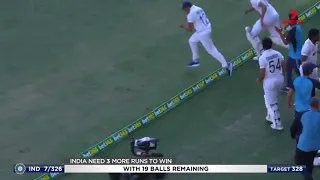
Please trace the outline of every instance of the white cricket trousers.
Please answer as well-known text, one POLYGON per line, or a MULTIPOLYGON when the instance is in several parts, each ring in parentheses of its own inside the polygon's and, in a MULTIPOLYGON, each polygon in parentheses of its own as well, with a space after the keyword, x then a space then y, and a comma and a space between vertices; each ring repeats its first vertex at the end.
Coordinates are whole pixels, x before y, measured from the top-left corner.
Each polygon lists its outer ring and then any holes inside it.
POLYGON ((247 37, 249 41, 253 47, 258 56, 260 56, 262 54, 263 50, 261 42, 259 37, 258 36, 261 32, 263 29, 267 29, 269 31, 270 37, 274 43, 285 48, 288 48, 289 46, 284 44, 281 38, 279 33, 275 30, 275 26, 276 27, 280 28, 281 26, 280 21, 279 14, 275 13, 277 14, 266 14, 264 18, 264 23, 265 27, 262 27, 261 23, 261 19, 258 19, 251 29, 249 34, 247 31, 247 37))
POLYGON ((211 55, 221 63, 222 67, 228 67, 227 61, 226 61, 224 57, 217 49, 213 43, 211 36, 211 29, 208 28, 199 32, 195 32, 189 39, 189 44, 191 49, 192 55, 192 60, 198 60, 199 58, 198 43, 201 42, 203 46, 210 55, 211 55))
POLYGON ((276 37, 280 38, 280 37, 279 33, 275 30, 275 27, 281 28, 280 17, 279 19, 279 14, 274 14, 270 15, 265 15, 264 20, 264 25, 267 27, 262 27, 261 23, 261 19, 258 19, 253 26, 250 33, 252 37, 255 37, 259 35, 263 29, 267 29, 270 35, 270 37, 276 37))
POLYGON ((271 105, 277 103, 281 88, 285 87, 284 86, 284 76, 280 75, 279 76, 271 78, 265 79, 263 82, 263 86, 265 97, 266 105, 271 105))

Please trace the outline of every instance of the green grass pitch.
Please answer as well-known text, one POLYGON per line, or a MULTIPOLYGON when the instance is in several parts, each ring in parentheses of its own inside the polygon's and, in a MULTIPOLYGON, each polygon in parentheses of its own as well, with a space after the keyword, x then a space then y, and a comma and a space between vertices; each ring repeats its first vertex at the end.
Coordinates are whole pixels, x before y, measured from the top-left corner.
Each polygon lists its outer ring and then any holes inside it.
MULTIPOLYGON (((33 175, 19 176, 12 174, 12 165, 19 162, 41 164, 49 164, 58 163, 99 141, 116 130, 126 125, 160 103, 221 66, 201 49, 201 67, 188 70, 185 66, 191 56, 187 41, 191 34, 183 31, 178 26, 185 21, 185 15, 179 8, 181 1, 148 1, 144 0, 130 1, 41 0, 13 1, 2 2, 1 10, 0 27, 1 52, 0 79, 0 109, 1 115, 0 138, 0 148, 1 158, 0 171, 3 179, 33 179, 33 175)), ((255 84, 257 65, 251 62, 238 69, 232 78, 225 78, 198 95, 180 107, 166 115, 162 119, 135 133, 134 136, 157 136, 162 140, 159 150, 170 156, 177 158, 179 162, 221 164, 247 164, 292 163, 293 144, 286 129, 283 133, 272 132, 264 122, 265 113, 261 87, 255 84)), ((250 47, 245 36, 244 27, 253 24, 257 18, 255 14, 244 16, 244 9, 250 6, 249 2, 227 0, 222 2, 198 0, 194 3, 204 8, 212 22, 214 44, 230 60, 250 47)), ((302 177, 291 175, 188 175, 169 175, 168 180, 191 179, 259 179, 263 180, 272 179, 298 179, 302 177)), ((284 19, 290 9, 304 10, 318 1, 312 0, 295 1, 284 0, 272 2, 284 19)), ((100 156, 128 156, 128 141, 124 140, 100 156)), ((108 179, 108 175, 72 175, 61 178, 66 180, 108 179)), ((282 112, 285 128, 289 126, 293 113, 282 104, 282 112)), ((306 33, 308 28, 316 27, 320 19, 318 15, 303 27, 306 33)), ((320 178, 318 169, 315 176, 320 178)))

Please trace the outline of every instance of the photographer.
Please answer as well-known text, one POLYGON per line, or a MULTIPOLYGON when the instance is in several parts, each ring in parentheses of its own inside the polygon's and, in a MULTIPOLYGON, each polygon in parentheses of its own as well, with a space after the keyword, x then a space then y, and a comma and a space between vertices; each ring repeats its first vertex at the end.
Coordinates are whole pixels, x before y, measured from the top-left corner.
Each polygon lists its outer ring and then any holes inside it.
POLYGON ((311 110, 303 114, 301 119, 302 129, 301 135, 300 135, 296 150, 295 157, 295 161, 297 165, 305 165, 307 169, 307 171, 303 173, 304 177, 305 180, 313 180, 312 174, 314 165, 313 164, 314 158, 316 157, 317 153, 320 148, 320 130, 319 132, 320 126, 320 102, 318 98, 313 97, 311 100, 310 104, 311 110))

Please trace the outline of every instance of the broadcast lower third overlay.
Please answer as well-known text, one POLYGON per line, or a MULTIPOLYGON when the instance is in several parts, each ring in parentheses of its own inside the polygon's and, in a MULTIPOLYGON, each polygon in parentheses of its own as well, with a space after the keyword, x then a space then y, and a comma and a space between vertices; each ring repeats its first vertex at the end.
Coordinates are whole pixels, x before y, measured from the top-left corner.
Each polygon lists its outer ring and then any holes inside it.
POLYGON ((300 173, 305 172, 306 168, 304 166, 288 165, 218 165, 195 165, 175 164, 174 159, 162 158, 150 158, 146 159, 140 158, 132 158, 130 159, 70 159, 68 164, 60 165, 40 165, 17 163, 19 164, 14 165, 14 173, 21 175, 27 173, 63 173, 67 174, 78 173, 300 173))

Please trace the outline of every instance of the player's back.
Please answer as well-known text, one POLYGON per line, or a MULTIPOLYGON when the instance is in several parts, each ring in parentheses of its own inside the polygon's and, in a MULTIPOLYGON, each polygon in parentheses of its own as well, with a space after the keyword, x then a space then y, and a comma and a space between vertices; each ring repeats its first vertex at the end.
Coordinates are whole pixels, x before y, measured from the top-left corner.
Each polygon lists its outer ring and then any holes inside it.
POLYGON ((265 66, 265 78, 276 78, 280 76, 283 76, 282 63, 282 62, 284 59, 283 55, 279 52, 272 49, 270 49, 263 52, 263 53, 259 59, 259 61, 264 61, 262 62, 265 66))
POLYGON ((194 5, 191 6, 190 11, 187 17, 188 21, 188 22, 192 22, 196 31, 199 32, 206 29, 211 29, 211 24, 206 14, 202 8, 198 6, 194 5))

